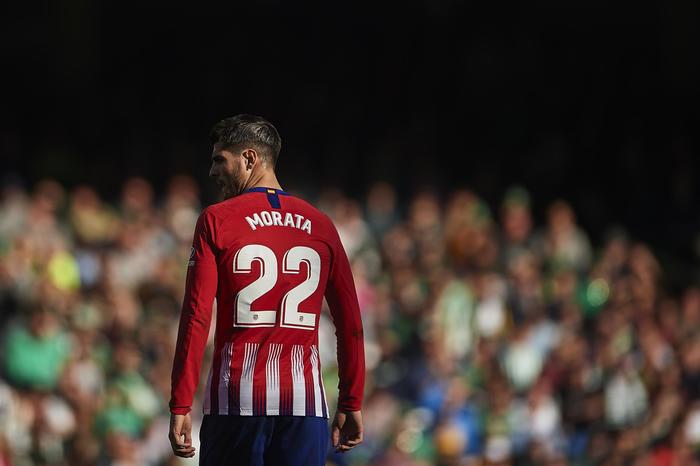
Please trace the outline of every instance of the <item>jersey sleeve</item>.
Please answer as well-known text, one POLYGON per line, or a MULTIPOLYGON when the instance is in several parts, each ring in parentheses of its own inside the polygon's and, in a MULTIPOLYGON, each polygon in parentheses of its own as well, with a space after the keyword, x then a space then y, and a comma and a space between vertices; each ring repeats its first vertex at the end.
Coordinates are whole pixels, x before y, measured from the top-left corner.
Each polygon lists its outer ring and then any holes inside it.
POLYGON ((217 266, 210 231, 211 227, 209 217, 205 211, 198 219, 195 230, 192 249, 187 273, 185 294, 182 306, 171 380, 171 390, 170 411, 175 414, 187 414, 191 409, 192 401, 199 381, 201 365, 210 327, 213 303, 218 288, 217 266))
POLYGON ((365 376, 364 342, 362 325, 358 301, 354 282, 348 258, 335 228, 331 222, 332 238, 331 242, 332 258, 331 269, 325 294, 336 330, 337 342, 337 352, 339 372, 339 387, 338 409, 342 411, 357 411, 361 409, 364 388, 365 376))

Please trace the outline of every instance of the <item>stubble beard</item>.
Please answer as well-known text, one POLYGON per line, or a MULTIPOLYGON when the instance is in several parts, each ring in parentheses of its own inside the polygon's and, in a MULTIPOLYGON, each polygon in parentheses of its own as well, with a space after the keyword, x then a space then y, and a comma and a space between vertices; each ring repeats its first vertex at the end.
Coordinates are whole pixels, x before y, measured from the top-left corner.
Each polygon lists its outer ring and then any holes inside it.
POLYGON ((234 187, 232 183, 228 183, 222 187, 222 193, 224 200, 229 199, 236 196, 238 194, 234 187))
POLYGON ((222 188, 222 194, 225 199, 229 199, 238 195, 242 193, 243 187, 245 183, 243 179, 234 173, 229 177, 226 180, 222 188))

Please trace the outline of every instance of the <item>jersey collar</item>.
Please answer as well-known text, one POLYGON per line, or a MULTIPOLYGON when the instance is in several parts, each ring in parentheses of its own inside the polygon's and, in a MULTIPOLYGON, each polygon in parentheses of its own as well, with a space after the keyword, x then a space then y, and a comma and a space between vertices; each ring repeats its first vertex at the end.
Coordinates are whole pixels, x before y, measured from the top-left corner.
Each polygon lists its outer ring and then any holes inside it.
POLYGON ((288 195, 288 193, 280 189, 271 188, 265 187, 255 187, 244 190, 241 194, 252 192, 263 192, 268 194, 287 195, 288 195))

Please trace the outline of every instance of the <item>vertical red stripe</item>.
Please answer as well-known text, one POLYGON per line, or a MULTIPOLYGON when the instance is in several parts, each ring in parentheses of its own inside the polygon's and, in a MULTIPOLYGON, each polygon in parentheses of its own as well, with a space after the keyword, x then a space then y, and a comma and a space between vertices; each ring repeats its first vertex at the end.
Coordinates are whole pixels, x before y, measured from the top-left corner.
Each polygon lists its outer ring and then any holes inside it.
POLYGON ((304 368, 305 389, 306 399, 306 416, 316 416, 315 406, 314 389, 311 360, 312 351, 310 346, 305 348, 304 355, 304 362, 303 360, 304 368))
POLYGON ((240 412, 240 380, 244 355, 244 347, 240 344, 233 342, 232 355, 230 365, 230 380, 228 389, 229 409, 229 415, 238 415, 240 412))
POLYGON ((211 414, 218 414, 218 390, 220 382, 221 352, 222 348, 215 339, 212 367, 212 380, 210 388, 211 414))
POLYGON ((291 356, 291 352, 293 345, 289 344, 285 344, 280 359, 280 415, 292 415, 292 377, 291 356))
POLYGON ((253 388, 253 415, 266 415, 266 366, 270 348, 270 343, 260 344, 258 351, 254 369, 253 388))
POLYGON ((329 417, 326 403, 324 386, 323 381, 323 371, 321 366, 321 362, 320 351, 318 350, 318 346, 316 346, 318 353, 318 370, 319 380, 321 401, 322 401, 321 405, 324 419, 329 417))

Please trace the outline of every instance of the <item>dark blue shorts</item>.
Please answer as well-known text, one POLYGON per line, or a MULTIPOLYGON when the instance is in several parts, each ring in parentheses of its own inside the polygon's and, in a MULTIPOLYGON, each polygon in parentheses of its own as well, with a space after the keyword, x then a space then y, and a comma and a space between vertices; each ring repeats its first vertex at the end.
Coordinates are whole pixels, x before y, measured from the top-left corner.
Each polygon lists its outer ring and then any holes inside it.
POLYGON ((200 433, 200 466, 324 466, 329 447, 329 427, 326 418, 295 416, 256 416, 250 417, 227 415, 204 415, 200 433))

